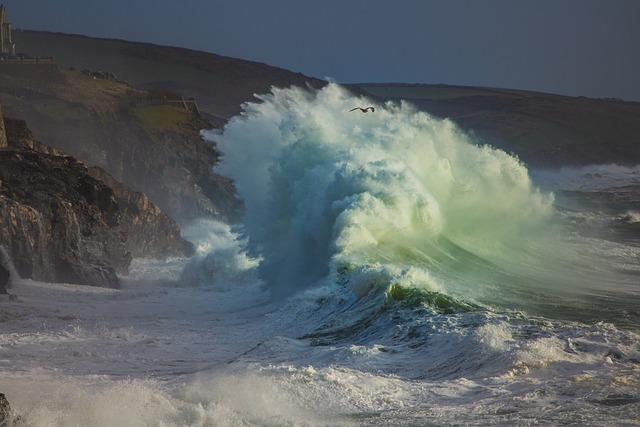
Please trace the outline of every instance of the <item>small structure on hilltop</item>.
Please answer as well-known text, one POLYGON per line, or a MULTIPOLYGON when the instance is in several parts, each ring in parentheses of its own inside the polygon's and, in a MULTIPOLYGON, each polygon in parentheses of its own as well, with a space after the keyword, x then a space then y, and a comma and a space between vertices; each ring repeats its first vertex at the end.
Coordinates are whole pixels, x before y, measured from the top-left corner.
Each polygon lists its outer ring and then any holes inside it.
POLYGON ((0 5, 0 52, 2 57, 15 56, 16 52, 15 48, 15 43, 12 42, 11 31, 11 25, 8 21, 6 8, 4 5, 0 5))
POLYGON ((14 64, 18 63, 23 64, 55 64, 53 57, 43 58, 38 57, 34 58, 24 53, 16 53, 16 45, 12 40, 12 32, 11 23, 8 22, 7 11, 6 7, 4 5, 0 5, 0 64, 14 64))

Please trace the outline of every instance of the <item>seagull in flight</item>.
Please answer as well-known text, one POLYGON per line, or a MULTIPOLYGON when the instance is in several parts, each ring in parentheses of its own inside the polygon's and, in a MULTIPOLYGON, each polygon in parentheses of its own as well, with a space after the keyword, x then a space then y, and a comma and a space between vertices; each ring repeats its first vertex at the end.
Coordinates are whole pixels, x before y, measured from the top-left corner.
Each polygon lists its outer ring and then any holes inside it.
POLYGON ((350 112, 354 111, 355 110, 360 110, 364 113, 366 113, 370 110, 371 112, 375 112, 375 108, 372 106, 370 106, 365 108, 361 107, 356 107, 350 110, 350 112))

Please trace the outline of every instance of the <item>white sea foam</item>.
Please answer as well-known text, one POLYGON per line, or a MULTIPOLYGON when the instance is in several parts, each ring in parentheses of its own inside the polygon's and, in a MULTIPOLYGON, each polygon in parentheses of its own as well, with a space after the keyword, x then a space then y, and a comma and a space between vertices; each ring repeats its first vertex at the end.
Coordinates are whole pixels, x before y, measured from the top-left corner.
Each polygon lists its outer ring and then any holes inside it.
POLYGON ((260 281, 254 272, 259 262, 259 258, 253 258, 246 254, 246 241, 227 224, 211 220, 200 220, 185 228, 182 234, 184 238, 195 243, 196 253, 189 261, 182 272, 180 282, 189 285, 201 285, 213 287, 220 290, 227 289, 231 286, 244 285, 251 282, 256 283, 260 281))
POLYGON ((345 266, 381 263, 407 267, 433 261, 442 250, 437 243, 441 235, 481 257, 500 256, 501 245, 521 245, 524 230, 534 229, 549 213, 553 197, 539 192, 532 185, 525 167, 512 156, 486 146, 476 146, 451 121, 436 119, 403 103, 378 105, 374 113, 349 112, 355 103, 371 102, 357 99, 337 85, 331 84, 321 90, 275 89, 272 94, 259 97, 262 102, 245 104, 245 114, 231 120, 222 132, 203 133, 223 153, 218 171, 233 179, 246 210, 244 224, 251 252, 264 257, 260 273, 276 292, 290 293, 316 282, 345 266))
POLYGON ((596 410, 584 397, 604 402, 614 398, 634 400, 640 380, 631 360, 640 357, 637 334, 617 331, 612 325, 600 324, 593 327, 569 326, 566 330, 547 322, 535 329, 523 319, 512 323, 506 318, 484 319, 478 315, 441 316, 407 319, 385 336, 355 344, 348 341, 327 346, 309 346, 309 341, 296 339, 297 331, 312 328, 318 299, 330 296, 316 289, 290 301, 299 307, 299 316, 289 306, 270 307, 257 289, 235 287, 227 292, 215 292, 203 287, 115 291, 26 281, 17 291, 21 302, 0 307, 3 318, 0 340, 0 369, 2 373, 2 390, 27 426, 128 425, 190 426, 279 425, 306 426, 337 425, 394 425, 462 422, 487 425, 508 423, 521 417, 551 423, 571 410, 596 423, 614 419, 625 421, 633 406, 615 406, 617 416, 596 410), (404 345, 401 336, 406 333, 414 337, 404 345))

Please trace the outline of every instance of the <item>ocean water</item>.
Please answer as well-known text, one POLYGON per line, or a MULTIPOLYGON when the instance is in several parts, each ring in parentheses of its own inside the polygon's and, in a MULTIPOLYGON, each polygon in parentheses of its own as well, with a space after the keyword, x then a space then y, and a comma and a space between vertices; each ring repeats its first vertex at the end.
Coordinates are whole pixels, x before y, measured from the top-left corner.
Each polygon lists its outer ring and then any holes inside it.
POLYGON ((0 301, 0 388, 25 426, 297 426, 640 425, 640 169, 605 165, 553 171, 530 171, 513 156, 487 146, 478 146, 451 122, 420 113, 407 104, 373 104, 332 84, 321 90, 277 89, 244 106, 243 114, 232 119, 223 130, 202 132, 223 153, 218 170, 233 179, 246 208, 243 224, 231 225, 203 220, 183 229, 185 237, 196 244, 197 252, 191 259, 136 260, 122 291, 20 280, 13 286, 18 302, 0 301), (356 106, 375 105, 375 112, 349 111, 356 106))

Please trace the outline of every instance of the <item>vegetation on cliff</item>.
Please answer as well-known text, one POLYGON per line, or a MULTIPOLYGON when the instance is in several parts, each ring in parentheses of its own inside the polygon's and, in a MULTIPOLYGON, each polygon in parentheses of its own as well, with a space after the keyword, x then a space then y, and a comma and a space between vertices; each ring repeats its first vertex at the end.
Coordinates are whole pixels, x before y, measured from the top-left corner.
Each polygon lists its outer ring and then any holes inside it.
POLYGON ((183 223, 202 217, 214 217, 226 220, 237 220, 238 203, 234 198, 232 185, 227 179, 214 173, 212 167, 217 161, 217 154, 212 146, 201 139, 199 131, 213 125, 180 102, 165 98, 165 92, 136 89, 103 73, 104 78, 74 70, 65 70, 52 66, 35 66, 15 64, 0 65, 0 94, 6 115, 26 120, 36 139, 72 155, 87 165, 101 167, 116 179, 134 190, 143 192, 168 215, 183 223))

